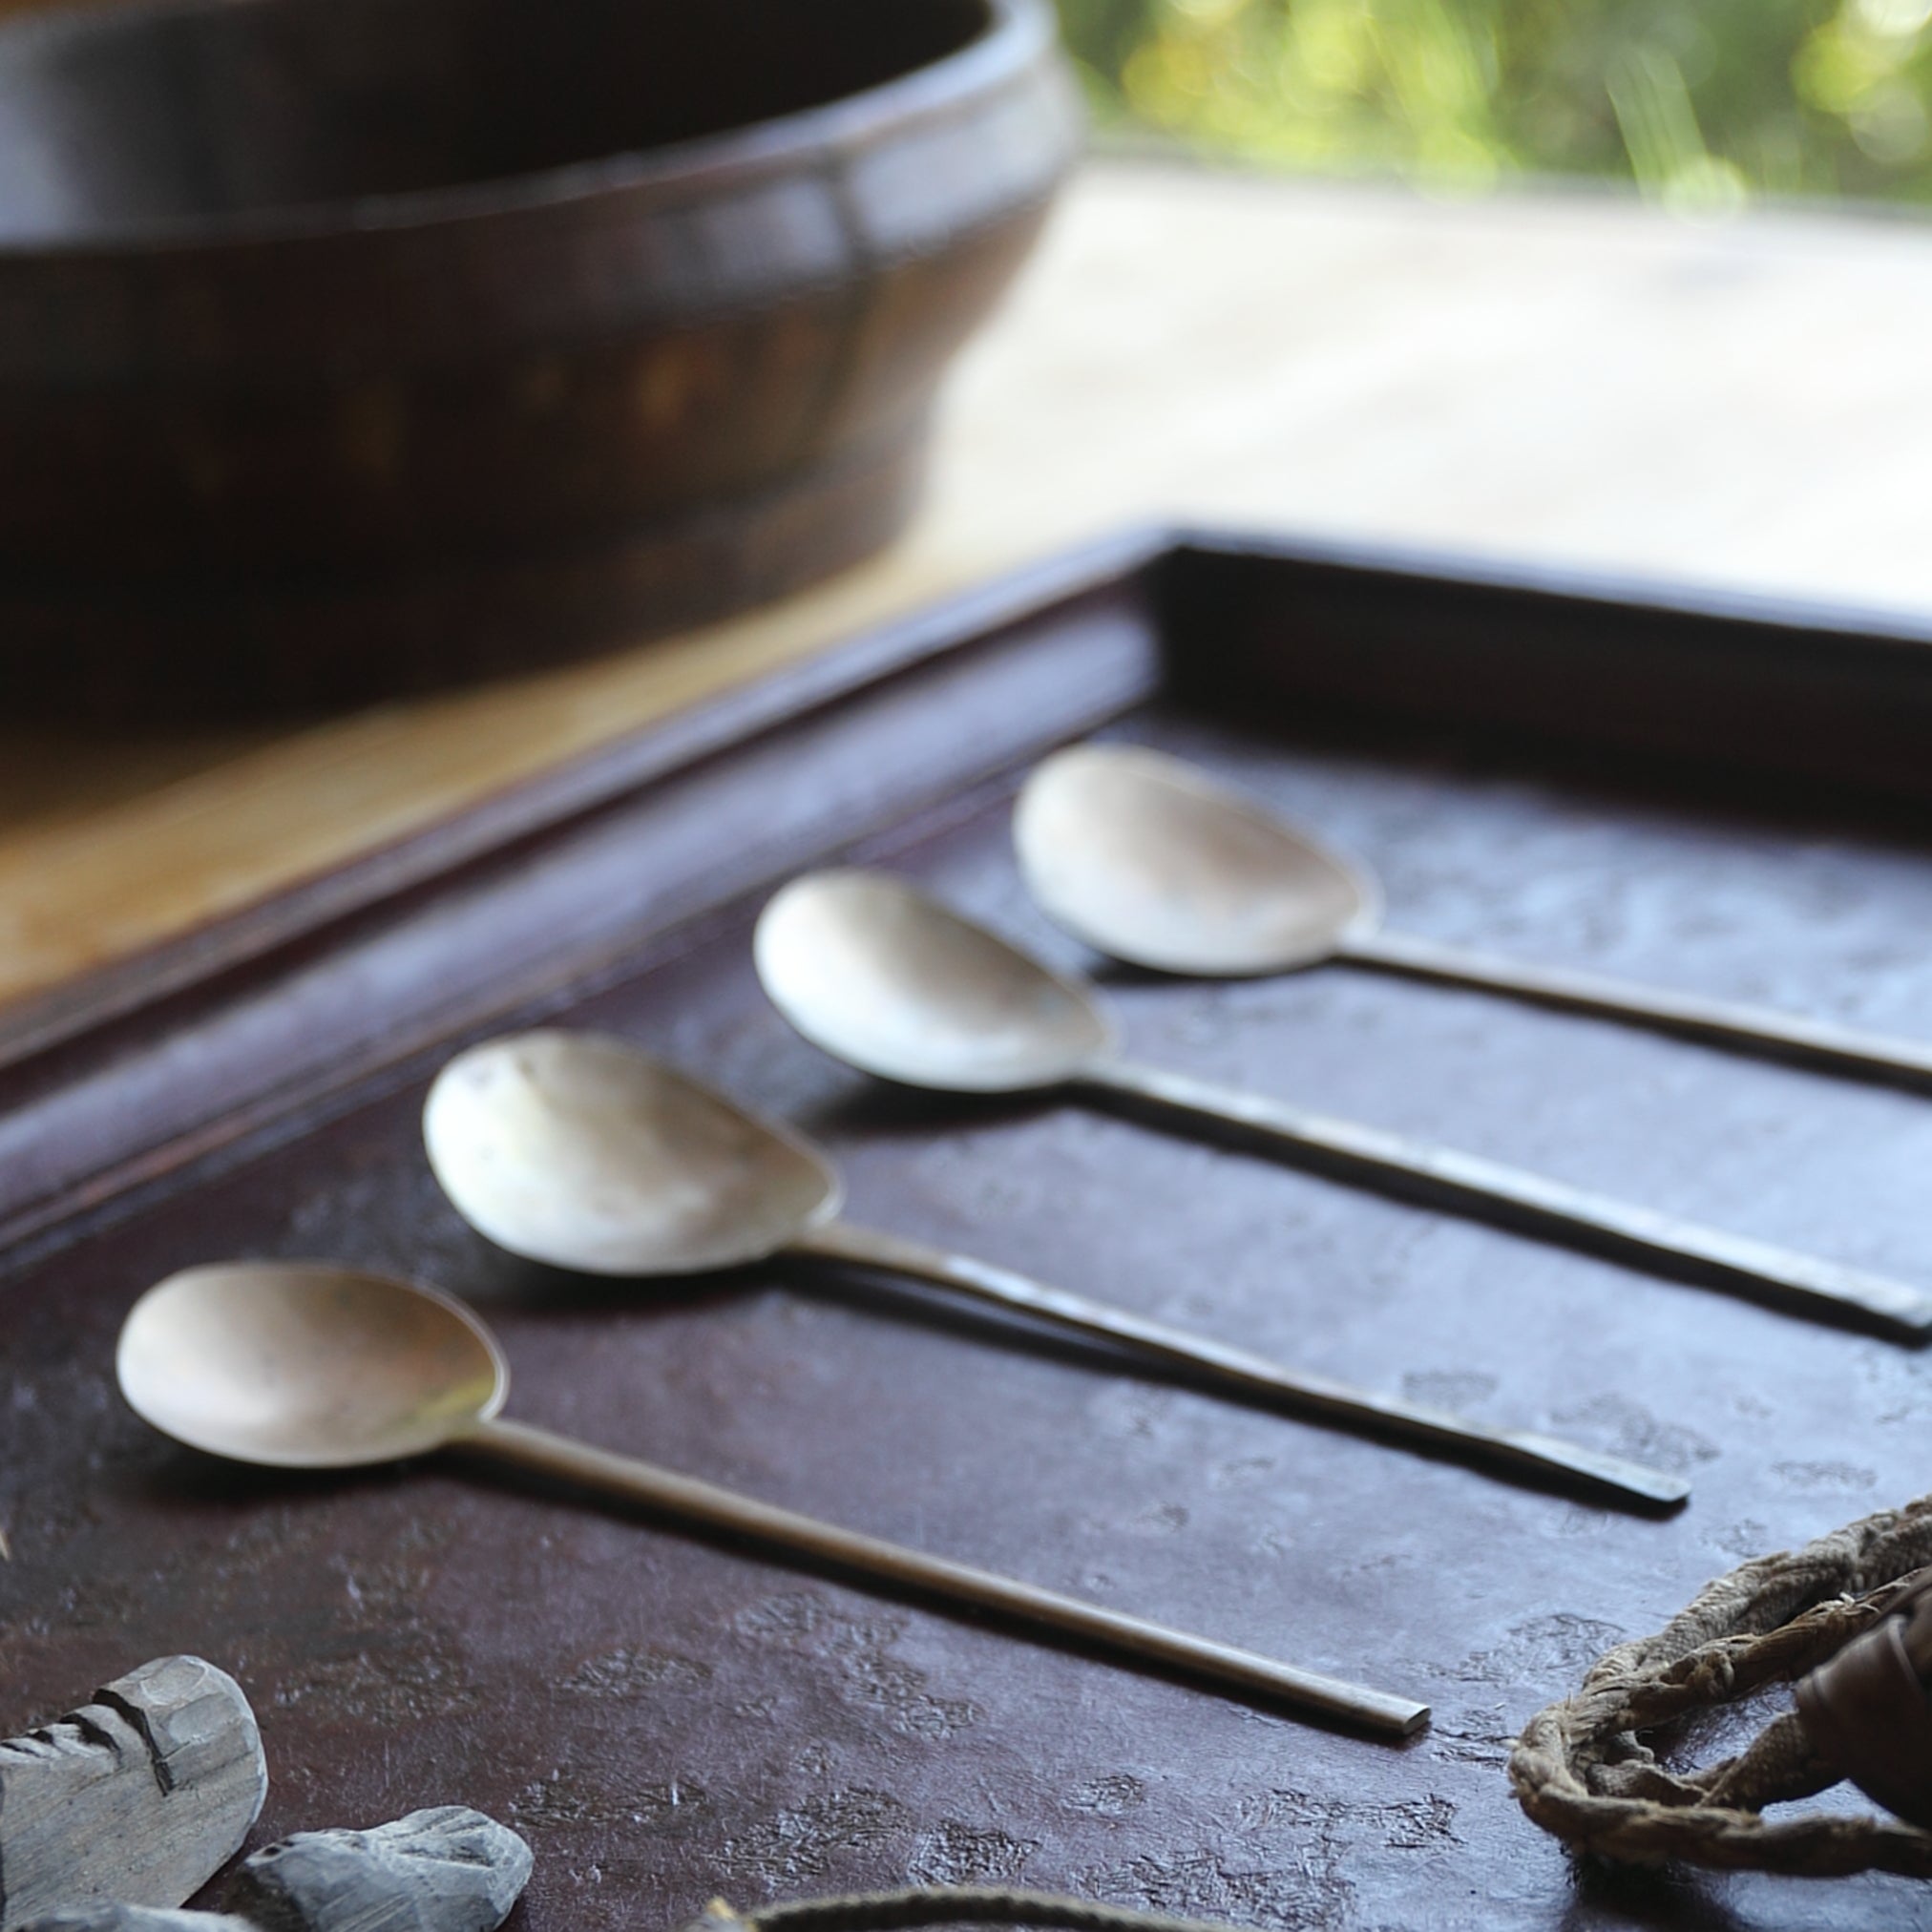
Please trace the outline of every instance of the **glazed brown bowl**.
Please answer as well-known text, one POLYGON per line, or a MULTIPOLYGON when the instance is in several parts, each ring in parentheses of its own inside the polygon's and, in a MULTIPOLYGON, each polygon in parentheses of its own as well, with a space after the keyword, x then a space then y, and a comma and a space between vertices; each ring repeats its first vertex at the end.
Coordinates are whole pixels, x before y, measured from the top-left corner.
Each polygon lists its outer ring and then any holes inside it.
POLYGON ((27 17, 0 29, 0 684, 17 708, 201 713, 343 704, 541 662, 722 614, 827 574, 883 543, 909 513, 939 372, 1012 277, 1074 152, 1078 117, 1043 0, 178 0, 27 17))

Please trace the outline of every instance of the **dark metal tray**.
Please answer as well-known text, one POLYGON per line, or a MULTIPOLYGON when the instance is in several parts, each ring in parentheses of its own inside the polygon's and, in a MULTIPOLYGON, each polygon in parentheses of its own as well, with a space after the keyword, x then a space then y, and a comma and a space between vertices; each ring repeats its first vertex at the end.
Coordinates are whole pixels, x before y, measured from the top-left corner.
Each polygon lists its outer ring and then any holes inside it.
MULTIPOLYGON (((900 868, 1063 962, 1081 958, 1024 901, 1006 845, 1011 790, 1042 750, 1098 728, 1174 747, 1276 800, 1377 868, 1403 925, 1441 937, 1932 1037, 1932 637, 1853 618, 1518 578, 1293 545, 1165 537, 1121 544, 992 590, 604 751, 392 850, 26 1009, 0 1027, 0 1513, 13 1554, 0 1568, 0 1731, 47 1715, 143 1656, 198 1649, 237 1671, 258 1704, 274 1780, 262 1835, 460 1799, 516 1822, 538 1853, 520 1923, 537 1932, 674 1926, 703 1904, 923 1878, 1023 1880, 1285 1928, 1897 1927, 1929 1909, 1908 1883, 1631 1875, 1574 1866, 1515 1811, 1501 1769, 1508 1738, 1614 1637, 1654 1628, 1714 1571, 1925 1489, 1932 1379, 1923 1356, 1098 1113, 887 1093, 791 1037, 752 980, 747 929, 768 890, 803 866, 848 858, 900 868), (1697 1493, 1674 1521, 1626 1517, 1224 1402, 901 1289, 774 1268, 683 1289, 593 1289, 507 1263, 461 1227, 421 1160, 415 1118, 428 1079, 456 1041, 539 1015, 618 1030, 825 1138, 847 1166, 858 1213, 1320 1369, 1690 1471, 1697 1493), (178 1453, 125 1413, 109 1379, 115 1331, 143 1286, 191 1261, 266 1253, 329 1257, 418 1274, 485 1304, 515 1368, 513 1412, 848 1522, 1434 1702, 1435 1728, 1401 1749, 1312 1727, 442 1462, 345 1480, 250 1477, 178 1453)), ((1366 972, 1211 986, 1107 976, 1132 1043, 1150 1055, 1904 1276, 1932 1278, 1932 1108, 1922 1099, 1366 972)))

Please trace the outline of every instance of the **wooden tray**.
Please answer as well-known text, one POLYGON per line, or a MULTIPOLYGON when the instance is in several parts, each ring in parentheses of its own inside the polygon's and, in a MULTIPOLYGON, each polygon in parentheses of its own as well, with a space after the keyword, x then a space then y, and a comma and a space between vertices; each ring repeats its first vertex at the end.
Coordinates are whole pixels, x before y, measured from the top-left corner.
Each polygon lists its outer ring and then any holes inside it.
MULTIPOLYGON (((1898 1927, 1924 1908, 1902 1880, 1808 1882, 1578 1870, 1515 1811, 1501 1769, 1508 1738, 1611 1639, 1654 1628, 1713 1572, 1922 1490, 1932 1376, 1910 1351, 1451 1219, 1098 1112, 889 1094, 818 1057, 766 1007, 749 971, 747 928, 769 889, 801 867, 844 858, 900 868, 1062 961, 1081 957, 1023 899, 1006 843, 1011 790, 1047 747, 1100 728, 1176 748, 1274 798, 1383 873, 1394 917, 1419 933, 1932 1035, 1932 638, 1840 617, 1522 579, 1284 544, 1150 537, 1035 573, 624 743, 405 845, 14 1015, 0 1030, 0 1241, 7 1302, 0 1502, 13 1560, 0 1567, 0 1730, 18 1729, 149 1654, 198 1649, 237 1671, 261 1711, 274 1783, 261 1836, 461 1799, 517 1823, 537 1850, 530 1932, 674 1927, 702 1904, 918 1879, 1016 1880, 1289 1928, 1898 1927), (1697 1494, 1674 1521, 1620 1516, 1191 1393, 898 1288, 768 1269, 682 1290, 598 1290, 511 1265, 465 1230, 426 1171, 415 1121, 427 1081, 456 1041, 538 1016, 617 1029, 822 1136, 847 1164, 857 1213, 1331 1372, 1690 1471, 1697 1494), (110 1384, 112 1339, 133 1296, 181 1264, 259 1253, 330 1257, 414 1273, 476 1297, 501 1327, 518 1378, 512 1412, 851 1523, 1433 1701, 1435 1728, 1401 1749, 1326 1732, 444 1463, 336 1481, 247 1476, 178 1453, 132 1418, 110 1384)), ((1170 1060, 1913 1278, 1932 1276, 1932 1110, 1923 1100, 1358 971, 1214 987, 1109 976, 1133 1045, 1170 1060)))

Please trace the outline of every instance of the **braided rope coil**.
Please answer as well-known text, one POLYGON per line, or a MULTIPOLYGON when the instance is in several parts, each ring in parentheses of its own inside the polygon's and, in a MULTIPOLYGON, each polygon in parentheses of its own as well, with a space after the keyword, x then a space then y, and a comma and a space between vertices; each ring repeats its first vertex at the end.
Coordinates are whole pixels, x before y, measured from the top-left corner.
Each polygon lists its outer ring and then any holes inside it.
POLYGON ((717 1899, 684 1932, 905 1932, 943 1924, 1004 1925, 1051 1929, 1055 1932, 1234 1932, 1234 1928, 1155 1911, 1115 1906, 1062 1895, 1008 1887, 943 1885, 914 1887, 878 1893, 820 1898, 766 1906, 752 1913, 742 1913, 717 1899))
POLYGON ((1837 1782, 1839 1773, 1818 1760, 1796 1713, 1777 1718, 1743 1754, 1691 1775, 1675 1775, 1662 1766, 1642 1735, 1698 1710, 1736 1701, 1770 1684, 1802 1677, 1881 1619, 1900 1597, 1911 1573, 1932 1563, 1932 1496, 1844 1526, 1797 1550, 1755 1559, 1714 1580, 1659 1633, 1610 1649, 1586 1674, 1579 1693, 1536 1714, 1517 1740, 1509 1763, 1510 1783, 1530 1818, 1578 1850, 1636 1863, 1678 1859, 1712 1866, 1824 1877, 1876 1870, 1932 1878, 1932 1834, 1885 1816, 1809 1814, 1774 1822, 1761 1816, 1764 1806, 1808 1796, 1837 1782))

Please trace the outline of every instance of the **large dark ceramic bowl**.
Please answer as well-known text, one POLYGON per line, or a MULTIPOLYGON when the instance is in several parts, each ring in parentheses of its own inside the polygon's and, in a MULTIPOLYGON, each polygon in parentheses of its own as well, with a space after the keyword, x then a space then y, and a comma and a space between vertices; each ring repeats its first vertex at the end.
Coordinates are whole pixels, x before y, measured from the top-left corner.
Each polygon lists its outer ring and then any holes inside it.
POLYGON ((1043 0, 220 0, 34 16, 0 31, 0 684, 13 709, 231 711, 346 702, 541 661, 716 615, 804 583, 878 546, 908 514, 937 376, 1016 269, 1074 149, 1077 117, 1043 0))

